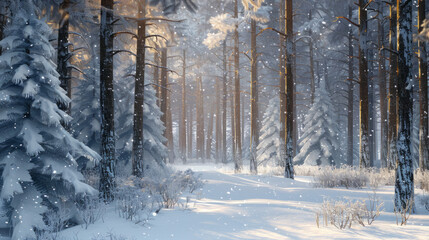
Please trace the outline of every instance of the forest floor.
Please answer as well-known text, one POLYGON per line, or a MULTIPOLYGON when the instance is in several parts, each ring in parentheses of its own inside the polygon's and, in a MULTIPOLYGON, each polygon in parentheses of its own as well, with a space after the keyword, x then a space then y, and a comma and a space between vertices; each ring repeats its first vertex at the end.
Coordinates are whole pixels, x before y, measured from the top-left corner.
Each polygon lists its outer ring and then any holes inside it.
MULTIPOLYGON (((369 226, 352 225, 351 229, 340 230, 331 225, 316 227, 316 213, 325 199, 337 200, 352 199, 366 200, 375 193, 371 188, 355 189, 336 188, 332 189, 314 188, 311 182, 313 178, 298 176, 293 180, 277 176, 258 176, 243 174, 233 174, 232 166, 192 164, 194 165, 175 165, 176 169, 183 170, 190 168, 200 174, 205 183, 197 198, 191 200, 187 206, 176 207, 175 209, 163 209, 144 224, 135 224, 120 217, 113 211, 107 211, 103 221, 90 226, 85 230, 79 226, 63 231, 63 239, 91 239, 138 240, 142 239, 161 240, 173 239, 186 240, 239 239, 279 240, 284 239, 426 239, 429 231, 429 212, 416 202, 416 213, 411 216, 406 226, 398 226, 396 222, 397 218, 393 212, 393 194, 394 190, 392 186, 384 186, 375 190, 377 197, 384 202, 383 210, 378 218, 369 226)), ((419 198, 420 191, 416 189, 416 197, 419 198)))

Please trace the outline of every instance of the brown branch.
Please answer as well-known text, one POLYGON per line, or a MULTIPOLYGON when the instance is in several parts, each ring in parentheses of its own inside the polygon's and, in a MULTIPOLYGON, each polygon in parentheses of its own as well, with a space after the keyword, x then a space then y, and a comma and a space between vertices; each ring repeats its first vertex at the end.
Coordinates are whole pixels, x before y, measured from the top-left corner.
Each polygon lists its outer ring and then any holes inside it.
POLYGON ((339 16, 335 18, 337 19, 333 21, 336 22, 340 19, 345 19, 346 20, 357 27, 360 27, 360 25, 352 21, 346 17, 342 16, 339 16))
POLYGON ((258 36, 263 33, 263 32, 267 30, 271 30, 285 37, 286 37, 288 36, 284 33, 276 29, 271 27, 267 27, 267 28, 261 30, 256 36, 258 36))
POLYGON ((119 31, 121 32, 116 32, 111 34, 112 37, 114 38, 119 35, 123 34, 127 34, 132 36, 132 37, 137 39, 139 37, 134 33, 126 31, 119 31))

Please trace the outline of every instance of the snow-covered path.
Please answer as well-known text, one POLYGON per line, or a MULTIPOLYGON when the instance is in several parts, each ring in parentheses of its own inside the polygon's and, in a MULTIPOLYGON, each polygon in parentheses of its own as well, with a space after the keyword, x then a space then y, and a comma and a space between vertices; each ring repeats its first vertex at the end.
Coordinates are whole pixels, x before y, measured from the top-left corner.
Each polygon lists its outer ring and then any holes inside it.
POLYGON ((191 210, 162 210, 158 216, 149 222, 150 228, 145 234, 145 239, 163 240, 168 239, 198 240, 223 239, 271 239, 275 240, 286 239, 425 239, 429 230, 429 215, 413 215, 409 224, 405 227, 396 226, 396 218, 392 211, 393 187, 382 188, 377 194, 385 203, 385 211, 371 226, 363 227, 355 225, 349 230, 339 230, 332 226, 317 228, 315 220, 315 211, 324 198, 338 199, 343 197, 358 198, 366 199, 371 192, 367 189, 358 190, 336 189, 316 189, 312 187, 308 177, 298 177, 295 181, 278 177, 258 176, 225 174, 218 171, 202 171, 202 177, 207 181, 203 189, 202 198, 198 200, 191 206, 191 210))
POLYGON ((110 239, 108 238, 93 238, 99 234, 105 236, 109 232, 128 240, 138 240, 142 239, 161 240, 176 239, 180 240, 245 239, 275 240, 290 239, 426 239, 429 231, 429 217, 428 212, 420 207, 417 214, 412 216, 407 227, 396 226, 396 218, 393 213, 393 187, 382 187, 377 192, 378 197, 385 203, 384 210, 379 218, 370 226, 363 227, 355 224, 352 229, 342 230, 337 229, 333 226, 317 228, 315 218, 315 212, 325 198, 336 199, 341 199, 345 197, 353 199, 367 199, 373 190, 368 189, 351 190, 343 189, 318 189, 311 186, 310 177, 299 177, 295 180, 272 176, 255 176, 242 174, 238 175, 226 173, 224 169, 204 166, 192 166, 191 168, 201 174, 205 184, 201 192, 201 198, 192 200, 187 209, 179 207, 172 209, 162 209, 159 214, 152 218, 144 226, 133 223, 120 218, 114 213, 109 213, 104 218, 104 222, 92 225, 85 231, 80 227, 67 230, 67 237, 78 236, 70 239, 110 239))

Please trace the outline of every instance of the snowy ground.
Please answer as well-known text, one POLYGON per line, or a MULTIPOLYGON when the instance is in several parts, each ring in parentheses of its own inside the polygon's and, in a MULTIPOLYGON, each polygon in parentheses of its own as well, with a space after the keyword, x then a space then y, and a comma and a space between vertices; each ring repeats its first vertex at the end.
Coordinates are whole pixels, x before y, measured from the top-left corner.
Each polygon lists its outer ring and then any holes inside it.
POLYGON ((381 215, 371 226, 364 227, 354 224, 351 229, 343 230, 337 229, 333 226, 317 228, 315 218, 315 212, 325 198, 334 199, 367 199, 372 193, 371 189, 348 190, 340 188, 336 189, 321 189, 313 188, 311 184, 311 177, 298 177, 294 180, 285 179, 281 177, 269 176, 233 175, 227 168, 219 166, 188 165, 175 167, 179 169, 191 168, 201 174, 206 182, 202 190, 200 199, 193 199, 187 208, 179 207, 173 210, 163 209, 145 225, 135 224, 118 217, 113 209, 107 210, 103 221, 91 226, 86 230, 79 226, 64 231, 61 239, 81 240, 98 239, 109 239, 108 235, 116 236, 116 239, 140 239, 163 240, 172 239, 191 240, 232 239, 264 239, 268 240, 295 239, 426 239, 429 231, 429 213, 418 204, 417 209, 417 214, 412 215, 407 226, 397 226, 395 214, 393 212, 393 187, 383 187, 377 190, 377 194, 384 203, 384 210, 381 215))

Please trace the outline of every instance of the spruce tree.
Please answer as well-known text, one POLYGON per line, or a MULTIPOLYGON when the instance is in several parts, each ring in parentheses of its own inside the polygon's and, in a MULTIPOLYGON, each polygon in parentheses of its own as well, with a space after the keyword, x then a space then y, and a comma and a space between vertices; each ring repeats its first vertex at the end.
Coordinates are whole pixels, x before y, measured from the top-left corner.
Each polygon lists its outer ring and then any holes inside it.
POLYGON ((314 102, 305 118, 304 124, 304 128, 300 143, 299 142, 300 152, 294 159, 295 163, 316 166, 336 165, 335 158, 337 150, 339 147, 337 136, 339 132, 337 124, 335 121, 334 110, 333 105, 328 92, 325 87, 325 81, 322 80, 318 89, 316 89, 314 102))
POLYGON ((258 165, 262 164, 267 165, 277 165, 284 166, 284 159, 281 158, 280 149, 281 140, 280 137, 280 115, 279 113, 280 105, 278 97, 274 97, 276 98, 271 99, 268 105, 265 113, 263 118, 261 131, 260 142, 257 148, 258 165))
POLYGON ((60 86, 59 75, 54 64, 51 60, 55 52, 54 48, 49 44, 50 27, 43 21, 38 19, 33 3, 29 0, 22 0, 17 2, 14 14, 5 31, 5 38, 0 43, 4 51, 0 59, 0 147, 1 197, 8 212, 9 222, 13 230, 11 239, 36 239, 35 229, 44 228, 43 215, 49 208, 58 209, 59 205, 73 203, 74 198, 87 194, 97 194, 96 190, 81 181, 83 177, 77 170, 77 164, 73 157, 85 156, 90 159, 99 160, 99 155, 74 138, 62 127, 61 122, 70 122, 70 117, 64 112, 58 108, 57 103, 68 104, 70 101, 65 92, 60 86))

